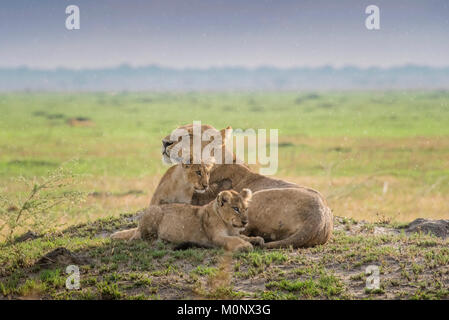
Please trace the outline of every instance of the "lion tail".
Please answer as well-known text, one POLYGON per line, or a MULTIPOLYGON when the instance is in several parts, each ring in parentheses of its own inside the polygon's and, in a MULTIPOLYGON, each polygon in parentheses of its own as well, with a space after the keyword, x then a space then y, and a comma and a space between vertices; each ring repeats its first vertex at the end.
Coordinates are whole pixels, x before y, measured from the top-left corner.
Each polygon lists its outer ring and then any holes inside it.
POLYGON ((138 239, 153 239, 157 238, 158 230, 159 225, 162 219, 163 215, 162 211, 160 207, 156 205, 150 205, 143 213, 140 219, 138 227, 121 231, 116 232, 111 235, 111 239, 133 240, 138 239))
POLYGON ((137 228, 131 228, 133 229, 129 229, 121 231, 116 232, 111 235, 112 240, 113 239, 128 240, 139 239, 141 238, 139 229, 137 228))

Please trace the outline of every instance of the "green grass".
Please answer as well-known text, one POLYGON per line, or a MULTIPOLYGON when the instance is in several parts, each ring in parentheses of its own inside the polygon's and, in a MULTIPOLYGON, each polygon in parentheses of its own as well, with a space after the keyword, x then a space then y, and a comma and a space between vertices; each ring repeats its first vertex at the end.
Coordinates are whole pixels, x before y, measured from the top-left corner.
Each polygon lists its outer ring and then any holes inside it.
MULTIPOLYGON (((291 143, 282 148, 282 159, 306 153, 321 154, 327 146, 330 158, 336 158, 342 154, 356 152, 368 146, 364 141, 374 142, 378 139, 401 139, 421 137, 443 137, 449 135, 449 92, 366 92, 309 94, 297 93, 201 93, 171 94, 167 93, 69 94, 0 94, 0 108, 2 115, 0 122, 1 157, 0 176, 6 177, 18 174, 31 175, 42 173, 73 157, 80 157, 80 171, 84 173, 139 177, 164 170, 158 156, 161 138, 178 125, 200 120, 220 128, 231 125, 235 128, 279 128, 280 140, 286 142, 308 138, 318 139, 324 137, 345 137, 360 143, 350 147, 318 145, 314 146, 300 143, 291 143), (94 127, 71 127, 66 124, 66 118, 84 117, 94 121, 94 127)), ((371 161, 378 171, 402 163, 414 153, 416 146, 398 146, 376 151, 377 157, 371 161), (386 151, 402 156, 391 159, 379 167, 375 160, 384 158, 386 151)), ((373 167, 355 168, 346 166, 338 171, 342 174, 364 171, 372 172, 373 167)), ((317 168, 307 167, 301 169, 301 174, 318 174, 317 168)), ((400 174, 409 175, 412 168, 404 165, 400 174)), ((441 152, 430 146, 421 151, 425 153, 441 152)), ((433 169, 435 174, 443 170, 433 169)), ((445 162, 440 157, 440 164, 445 162)))
POLYGON ((233 93, 0 93, 0 191, 8 197, 24 193, 24 187, 16 180, 18 176, 32 177, 41 176, 70 160, 77 159, 77 164, 72 170, 82 176, 81 190, 93 194, 82 208, 69 207, 62 222, 68 224, 135 211, 147 205, 159 179, 166 169, 160 159, 160 140, 179 125, 197 120, 222 128, 230 125, 234 128, 279 129, 279 168, 276 175, 318 189, 326 196, 337 215, 376 221, 379 214, 395 222, 410 221, 417 217, 443 218, 448 210, 449 176, 449 91, 375 91, 371 92, 339 92, 317 93, 309 92, 233 93), (66 120, 77 117, 89 119, 93 125, 87 127, 69 126, 66 120), (382 193, 386 182, 388 194, 382 193))
POLYGON ((0 243, 0 294, 4 297, 36 297, 56 299, 147 299, 186 298, 334 299, 355 298, 448 299, 446 266, 449 262, 448 241, 426 235, 374 234, 379 227, 399 227, 416 218, 447 218, 449 208, 449 91, 379 91, 370 92, 162 93, 1 93, 0 101, 0 195, 9 198, 24 197, 28 190, 19 179, 43 176, 70 160, 78 160, 71 170, 80 175, 77 190, 90 193, 85 204, 64 206, 55 231, 40 238, 15 245, 0 243), (131 219, 137 210, 147 206, 158 181, 167 168, 160 160, 160 140, 178 126, 198 120, 216 127, 279 129, 279 168, 276 176, 317 189, 325 195, 335 215, 345 217, 338 223, 341 227, 327 245, 300 250, 275 250, 236 254, 225 261, 223 250, 191 249, 174 252, 170 244, 139 241, 130 243, 112 242, 106 236, 115 230, 133 227, 137 224, 131 219), (65 265, 42 269, 34 264, 42 255, 58 247, 63 247, 89 258, 91 262, 81 267, 81 290, 65 290, 65 265), (380 265, 382 289, 366 293, 364 267, 371 264, 380 265), (89 118, 91 126, 70 126, 67 121, 77 117, 89 118))
POLYGON ((296 293, 298 297, 305 298, 311 298, 316 297, 323 296, 327 298, 337 297, 341 294, 343 290, 343 286, 340 279, 333 275, 321 274, 317 279, 297 280, 287 280, 275 281, 267 283, 266 286, 269 289, 279 289, 287 291, 296 293))
MULTIPOLYGON (((433 236, 421 234, 407 235, 399 233, 374 234, 361 227, 355 234, 344 231, 345 223, 336 218, 334 235, 327 245, 296 250, 260 250, 232 255, 218 249, 190 249, 186 251, 174 251, 172 244, 161 242, 150 243, 145 241, 122 242, 96 238, 96 233, 99 221, 92 224, 75 226, 66 232, 50 234, 44 239, 36 239, 12 245, 4 245, 0 251, 0 298, 91 299, 282 299, 449 299, 447 264, 449 260, 448 239, 444 240, 433 236), (68 276, 65 272, 66 264, 56 263, 40 267, 34 263, 46 253, 60 245, 87 259, 85 264, 80 265, 80 290, 69 290, 64 287, 68 276), (364 271, 370 265, 380 266, 380 290, 367 290, 365 286, 368 275, 364 271), (73 231, 78 229, 83 237, 73 231), (90 226, 90 233, 83 231, 90 226)), ((108 229, 128 227, 127 215, 112 219, 103 219, 101 224, 108 229)))

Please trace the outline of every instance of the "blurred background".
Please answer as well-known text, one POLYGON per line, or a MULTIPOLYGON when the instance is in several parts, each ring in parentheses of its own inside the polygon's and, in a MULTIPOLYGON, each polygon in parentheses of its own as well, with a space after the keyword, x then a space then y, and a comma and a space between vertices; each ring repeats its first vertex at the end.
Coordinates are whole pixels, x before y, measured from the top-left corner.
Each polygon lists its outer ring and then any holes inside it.
POLYGON ((160 160, 160 140, 179 125, 199 120, 217 127, 279 129, 279 169, 276 176, 320 190, 328 199, 335 215, 371 221, 408 222, 418 217, 449 218, 449 4, 446 0, 342 1, 231 1, 205 0, 171 1, 115 0, 31 1, 19 0, 2 4, 0 15, 0 191, 8 203, 2 214, 18 211, 12 203, 28 196, 29 188, 19 177, 30 180, 44 177, 69 161, 80 180, 72 188, 86 193, 86 201, 76 205, 69 203, 58 209, 56 220, 67 225, 137 210, 147 205, 160 178, 167 168, 160 160), (373 4, 380 8, 380 30, 367 30, 365 8, 373 4), (68 30, 65 25, 68 5, 78 5, 80 13, 80 30, 68 30))

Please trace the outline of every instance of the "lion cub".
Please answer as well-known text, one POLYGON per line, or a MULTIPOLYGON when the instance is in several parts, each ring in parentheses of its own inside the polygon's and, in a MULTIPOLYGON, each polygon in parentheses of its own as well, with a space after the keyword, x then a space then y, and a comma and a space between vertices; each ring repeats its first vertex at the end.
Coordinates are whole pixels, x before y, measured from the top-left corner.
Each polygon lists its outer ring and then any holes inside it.
POLYGON ((156 205, 174 203, 186 203, 190 204, 194 193, 203 193, 208 189, 209 185, 210 172, 213 166, 213 163, 204 163, 200 164, 178 164, 169 168, 160 181, 155 191, 151 200, 150 205, 156 205))
POLYGON ((201 207, 187 204, 169 204, 157 206, 150 206, 143 214, 137 229, 115 232, 111 237, 115 239, 154 239, 158 238, 170 242, 179 244, 188 243, 206 247, 213 246, 219 246, 231 251, 246 251, 254 249, 251 244, 264 245, 262 237, 249 237, 239 234, 248 222, 247 207, 253 193, 248 189, 243 189, 240 193, 230 190, 220 192, 215 200, 201 207))

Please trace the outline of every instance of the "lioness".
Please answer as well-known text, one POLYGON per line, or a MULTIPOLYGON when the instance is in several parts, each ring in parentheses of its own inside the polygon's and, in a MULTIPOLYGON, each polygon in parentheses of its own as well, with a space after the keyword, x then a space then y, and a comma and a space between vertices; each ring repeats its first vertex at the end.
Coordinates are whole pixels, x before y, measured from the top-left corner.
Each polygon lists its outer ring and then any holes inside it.
MULTIPOLYGON (((267 177, 253 172, 245 165, 233 164, 215 164, 210 174, 210 184, 220 186, 202 194, 193 194, 192 204, 201 205, 216 197, 216 193, 224 189, 231 188, 238 191, 249 187, 253 192, 253 197, 248 209, 249 223, 244 233, 248 235, 263 237, 268 242, 264 244, 266 248, 278 248, 291 246, 295 248, 312 246, 326 243, 332 234, 333 224, 333 215, 326 202, 320 193, 312 189, 299 186, 293 183, 267 177)), ((164 161, 170 164, 170 149, 174 147, 178 141, 170 141, 170 135, 162 140, 162 152, 164 161)), ((190 138, 190 142, 193 146, 193 125, 188 125, 180 127, 188 131, 190 138)), ((201 125, 201 131, 216 129, 208 125, 201 125)), ((233 152, 227 149, 224 142, 222 153, 233 152)), ((224 128, 221 132, 224 137, 224 128)))
POLYGON ((207 247, 212 246, 219 246, 231 251, 250 250, 254 249, 251 243, 262 245, 264 240, 259 237, 248 237, 239 233, 246 225, 248 220, 247 211, 248 203, 253 195, 250 189, 244 189, 239 193, 233 190, 223 191, 219 193, 215 200, 204 206, 194 206, 186 204, 169 204, 157 206, 153 205, 146 209, 139 223, 138 228, 114 233, 111 237, 115 239, 159 239, 178 244, 189 243, 207 247))
POLYGON ((203 193, 209 188, 209 182, 210 172, 214 164, 213 163, 191 164, 178 164, 169 168, 161 179, 150 201, 150 205, 155 205, 173 203, 191 203, 192 198, 194 193, 203 193))

